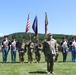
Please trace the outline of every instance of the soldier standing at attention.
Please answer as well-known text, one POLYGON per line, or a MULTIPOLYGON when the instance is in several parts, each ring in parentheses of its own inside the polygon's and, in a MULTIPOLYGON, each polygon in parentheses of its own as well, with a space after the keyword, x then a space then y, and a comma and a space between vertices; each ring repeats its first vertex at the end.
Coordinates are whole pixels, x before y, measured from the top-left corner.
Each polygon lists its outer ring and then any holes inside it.
POLYGON ((7 63, 8 51, 10 43, 8 39, 8 36, 4 36, 4 40, 2 42, 2 53, 3 63, 7 63))
POLYGON ((13 38, 12 36, 11 47, 11 58, 12 62, 16 62, 16 50, 17 52, 16 47, 17 43, 14 36, 13 38))
POLYGON ((57 49, 54 51, 56 52, 55 57, 55 61, 54 59, 55 63, 58 59, 59 54, 58 53, 59 48, 59 44, 55 45, 57 46, 57 49))
POLYGON ((54 71, 53 73, 54 69, 54 63, 55 51, 57 47, 57 45, 56 47, 57 43, 56 40, 52 38, 52 34, 50 32, 48 35, 48 38, 44 41, 43 46, 43 51, 45 55, 47 64, 47 70, 49 75, 50 73, 54 74, 54 71))
POLYGON ((68 50, 68 42, 65 37, 63 37, 62 46, 63 59, 63 62, 66 62, 67 58, 68 50))
POLYGON ((34 44, 34 49, 36 61, 38 64, 40 61, 41 55, 42 45, 39 41, 38 38, 34 44))
POLYGON ((19 59, 21 63, 24 63, 24 57, 26 50, 26 46, 24 40, 20 40, 22 41, 18 44, 20 44, 19 47, 19 51, 18 49, 19 55, 19 59))
POLYGON ((33 61, 33 57, 31 56, 33 56, 34 44, 31 40, 29 40, 28 49, 28 63, 32 63, 33 61))
POLYGON ((76 42, 74 37, 72 37, 72 46, 71 44, 72 48, 72 62, 76 62, 76 42))

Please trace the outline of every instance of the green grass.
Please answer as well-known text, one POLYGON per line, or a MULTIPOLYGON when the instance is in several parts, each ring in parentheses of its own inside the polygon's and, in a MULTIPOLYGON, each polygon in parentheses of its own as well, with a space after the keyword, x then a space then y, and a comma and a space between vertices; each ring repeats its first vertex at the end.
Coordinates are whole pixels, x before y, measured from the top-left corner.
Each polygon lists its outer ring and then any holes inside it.
MULTIPOLYGON (((10 63, 1 63, 2 61, 2 56, 0 52, 0 75, 47 75, 46 71, 47 73, 46 67, 46 63, 44 63, 44 57, 43 52, 41 58, 41 63, 37 64, 37 63, 33 63, 31 64, 27 63, 27 52, 25 55, 25 62, 26 63, 22 64, 18 62, 19 60, 18 55, 17 53, 17 63, 11 63, 11 61, 10 52, 8 56, 8 62, 10 63)), ((67 62, 63 63, 65 62, 62 62, 62 54, 60 51, 59 54, 58 62, 55 62, 54 69, 55 74, 53 75, 76 75, 76 63, 71 61, 71 53, 70 52, 68 53, 67 62)), ((33 61, 35 62, 35 60, 33 61)))

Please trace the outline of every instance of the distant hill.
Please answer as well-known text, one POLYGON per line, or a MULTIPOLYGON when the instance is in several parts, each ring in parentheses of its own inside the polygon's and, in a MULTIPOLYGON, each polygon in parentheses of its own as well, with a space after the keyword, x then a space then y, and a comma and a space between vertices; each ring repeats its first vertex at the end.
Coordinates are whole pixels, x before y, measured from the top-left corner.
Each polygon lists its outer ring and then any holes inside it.
MULTIPOLYGON (((34 33, 29 34, 31 33, 26 34, 23 32, 17 32, 19 33, 15 33, 8 35, 9 40, 11 40, 14 35, 16 38, 16 40, 21 40, 22 39, 26 42, 29 38, 30 40, 30 35, 33 42, 35 40, 34 35, 34 33)), ((68 35, 58 34, 53 34, 53 37, 57 40, 58 44, 61 40, 63 36, 64 37, 65 36, 69 41, 72 37, 72 35, 68 35)), ((41 43, 42 43, 45 38, 45 35, 40 33, 39 32, 38 37, 39 39, 41 43)), ((0 44, 3 39, 3 37, 0 37, 0 44)), ((74 36, 75 37, 76 39, 76 36, 74 36)))

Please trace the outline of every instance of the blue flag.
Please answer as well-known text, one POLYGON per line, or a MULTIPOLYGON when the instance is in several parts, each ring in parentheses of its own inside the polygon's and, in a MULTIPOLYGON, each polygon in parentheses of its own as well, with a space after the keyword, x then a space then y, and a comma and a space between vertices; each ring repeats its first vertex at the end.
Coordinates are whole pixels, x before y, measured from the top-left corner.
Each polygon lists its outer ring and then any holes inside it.
POLYGON ((35 36, 39 35, 38 34, 38 21, 37 16, 36 16, 33 23, 32 28, 35 33, 35 36))

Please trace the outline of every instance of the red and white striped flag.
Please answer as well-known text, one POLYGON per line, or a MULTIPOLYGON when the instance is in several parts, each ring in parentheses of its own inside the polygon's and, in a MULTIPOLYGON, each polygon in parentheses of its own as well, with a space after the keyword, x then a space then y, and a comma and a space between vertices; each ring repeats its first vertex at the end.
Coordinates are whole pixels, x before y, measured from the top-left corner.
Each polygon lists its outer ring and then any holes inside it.
POLYGON ((27 20, 26 29, 25 33, 28 33, 30 26, 30 14, 29 12, 27 20))

